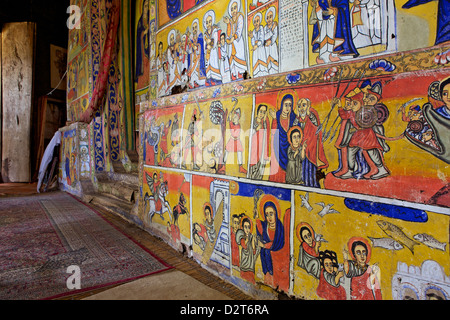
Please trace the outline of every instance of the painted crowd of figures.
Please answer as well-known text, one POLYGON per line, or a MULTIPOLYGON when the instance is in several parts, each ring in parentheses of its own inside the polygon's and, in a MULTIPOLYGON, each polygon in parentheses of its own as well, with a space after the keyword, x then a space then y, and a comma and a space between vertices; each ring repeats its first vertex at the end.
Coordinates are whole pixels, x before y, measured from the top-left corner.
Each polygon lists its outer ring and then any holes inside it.
POLYGON ((160 97, 174 93, 175 88, 196 88, 202 86, 210 86, 229 82, 233 80, 242 80, 248 71, 245 47, 244 32, 244 16, 241 12, 240 1, 232 0, 228 6, 228 14, 222 19, 226 27, 222 30, 217 24, 215 10, 210 10, 205 13, 201 26, 198 18, 194 19, 191 25, 191 31, 188 27, 186 31, 182 36, 178 30, 173 29, 169 32, 167 42, 169 48, 165 49, 162 40, 158 44, 157 67, 158 73, 158 93, 160 97))
POLYGON ((368 79, 345 94, 343 101, 337 97, 331 101, 331 109, 325 120, 325 123, 321 123, 317 110, 311 107, 311 101, 307 98, 297 99, 295 91, 282 95, 279 110, 271 110, 266 104, 259 104, 256 109, 251 158, 250 162, 251 168, 250 177, 254 179, 262 179, 267 162, 270 163, 270 181, 304 185, 314 187, 320 187, 319 180, 325 177, 323 172, 329 165, 324 149, 324 137, 328 137, 332 134, 331 140, 336 136, 335 146, 339 156, 339 168, 332 172, 334 176, 341 179, 358 179, 362 178, 376 180, 389 176, 389 171, 384 164, 384 154, 390 150, 385 138, 383 124, 387 117, 381 118, 376 109, 380 108, 388 114, 387 108, 379 102, 381 98, 381 82, 372 83, 368 79), (328 120, 332 111, 337 105, 338 115, 330 128, 327 128, 328 120), (340 118, 339 126, 333 127, 340 118))
MULTIPOLYGON (((437 107, 430 107, 438 119, 434 121, 432 115, 425 118, 419 105, 408 106, 417 99, 410 100, 398 109, 403 113, 402 120, 407 123, 404 133, 396 137, 386 137, 384 125, 389 116, 389 109, 382 101, 382 86, 381 81, 361 80, 347 91, 350 81, 342 95, 331 100, 329 111, 322 122, 317 110, 311 106, 311 101, 307 98, 298 98, 295 90, 283 90, 278 93, 277 109, 263 102, 256 104, 250 139, 249 172, 247 170, 244 157, 246 153, 241 122, 242 112, 237 98, 233 98, 234 105, 231 111, 225 109, 220 101, 211 102, 209 116, 212 124, 218 124, 221 137, 207 137, 202 127, 206 116, 199 107, 193 109, 186 131, 181 139, 181 123, 177 112, 171 120, 156 126, 154 116, 150 117, 144 138, 152 148, 150 152, 155 160, 147 164, 154 165, 158 164, 168 167, 180 167, 186 169, 192 165, 192 169, 222 174, 226 174, 227 158, 232 154, 236 154, 239 167, 239 173, 252 179, 302 185, 321 188, 320 180, 326 178, 325 170, 330 166, 323 144, 327 139, 334 140, 334 146, 338 156, 338 166, 330 173, 337 179, 359 179, 378 180, 391 175, 385 160, 385 155, 391 149, 388 143, 405 137, 420 147, 448 162, 446 139, 446 116, 447 104, 446 95, 449 80, 437 81, 430 86, 430 90, 436 92, 428 98, 434 100, 437 107), (329 115, 337 108, 337 115, 333 122, 329 115), (206 163, 205 153, 215 156, 206 163)), ((423 108, 427 109, 428 102, 423 108)))
MULTIPOLYGON (((278 73, 280 69, 279 53, 288 45, 282 42, 278 21, 281 5, 276 1, 248 1, 248 18, 244 14, 243 2, 239 0, 226 1, 227 13, 221 18, 217 16, 217 10, 210 9, 200 17, 195 17, 185 31, 172 28, 168 33, 167 42, 159 37, 151 39, 152 55, 157 55, 155 66, 158 72, 157 91, 159 97, 173 94, 200 87, 217 85, 243 79, 248 76, 259 77, 278 73)), ((378 52, 394 52, 397 46, 396 27, 397 8, 394 0, 381 1, 377 0, 312 0, 297 9, 308 13, 303 18, 309 27, 305 34, 309 39, 305 50, 309 50, 316 64, 320 64, 346 60, 378 52)), ((437 28, 435 45, 450 40, 450 34, 445 13, 449 0, 440 0, 438 7, 437 28)), ((139 54, 144 46, 148 57, 149 41, 148 34, 141 42, 141 21, 138 27, 137 73, 141 73, 142 65, 139 54)), ((405 10, 426 4, 429 0, 409 0, 400 9, 405 10)), ((299 66, 283 66, 283 70, 297 70, 299 66)), ((155 36, 155 22, 153 21, 149 34, 155 36)))

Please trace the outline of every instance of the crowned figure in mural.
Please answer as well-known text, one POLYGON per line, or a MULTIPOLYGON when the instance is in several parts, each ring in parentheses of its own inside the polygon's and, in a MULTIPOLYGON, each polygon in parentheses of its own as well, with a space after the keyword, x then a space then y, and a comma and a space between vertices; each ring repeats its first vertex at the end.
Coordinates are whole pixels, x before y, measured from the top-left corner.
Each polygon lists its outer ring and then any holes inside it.
POLYGON ((265 43, 264 28, 261 26, 262 14, 259 12, 254 15, 253 19, 253 23, 254 29, 248 32, 251 39, 251 47, 250 51, 252 52, 253 77, 256 77, 268 75, 267 63, 267 59, 266 52, 264 44, 265 43))
POLYGON ((244 32, 245 24, 244 15, 240 11, 241 4, 239 0, 231 0, 228 7, 228 12, 230 16, 226 16, 222 19, 227 26, 227 41, 230 46, 230 67, 232 80, 236 80, 243 79, 243 75, 247 70, 247 66, 245 50, 244 32))
POLYGON ((191 89, 206 85, 205 84, 206 73, 205 64, 205 59, 204 42, 203 33, 200 32, 199 27, 199 21, 196 17, 191 25, 192 31, 189 35, 190 44, 189 48, 191 56, 191 62, 188 73, 189 79, 189 85, 191 89))
POLYGON ((274 74, 278 73, 279 69, 279 65, 278 42, 277 44, 278 36, 278 24, 275 20, 276 14, 276 9, 273 5, 265 12, 265 18, 266 24, 264 27, 264 45, 266 53, 267 60, 267 66, 269 74, 274 74))
POLYGON ((221 31, 215 23, 215 12, 212 10, 208 10, 205 14, 203 18, 204 36, 204 43, 206 74, 206 86, 211 86, 223 83, 222 82, 220 71, 218 47, 221 31))

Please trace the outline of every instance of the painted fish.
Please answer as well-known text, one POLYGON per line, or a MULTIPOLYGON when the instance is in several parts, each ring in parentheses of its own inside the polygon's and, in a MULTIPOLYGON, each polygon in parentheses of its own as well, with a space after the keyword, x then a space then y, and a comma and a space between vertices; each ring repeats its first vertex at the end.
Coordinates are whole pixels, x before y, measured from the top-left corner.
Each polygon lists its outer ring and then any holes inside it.
POLYGON ((431 248, 432 248, 444 251, 446 250, 446 243, 440 242, 430 235, 425 233, 420 233, 422 234, 417 234, 413 236, 414 239, 422 243, 431 248))
POLYGON ((376 238, 368 237, 372 242, 374 247, 379 247, 391 250, 400 250, 404 248, 404 246, 399 243, 391 238, 376 238))
POLYGON ((403 232, 401 228, 389 222, 382 220, 378 220, 377 223, 380 228, 390 237, 394 240, 405 246, 414 254, 414 246, 420 243, 410 238, 403 232))

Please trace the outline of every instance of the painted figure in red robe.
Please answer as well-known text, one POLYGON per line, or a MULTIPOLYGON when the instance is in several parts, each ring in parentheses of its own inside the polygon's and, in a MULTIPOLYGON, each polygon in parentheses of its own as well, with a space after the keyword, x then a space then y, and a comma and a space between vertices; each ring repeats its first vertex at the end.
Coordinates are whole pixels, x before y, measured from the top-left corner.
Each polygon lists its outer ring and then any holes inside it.
POLYGON ((321 264, 321 269, 319 281, 319 284, 316 290, 318 296, 327 300, 346 300, 346 293, 344 288, 340 284, 340 280, 344 275, 343 270, 339 270, 338 262, 336 253, 333 251, 326 250, 320 252, 319 257, 321 264))
POLYGON ((371 248, 368 240, 360 237, 352 237, 348 243, 348 251, 344 250, 343 254, 344 256, 344 269, 346 277, 351 279, 350 292, 351 300, 382 300, 381 288, 378 277, 379 269, 376 265, 368 265, 371 257, 371 248))

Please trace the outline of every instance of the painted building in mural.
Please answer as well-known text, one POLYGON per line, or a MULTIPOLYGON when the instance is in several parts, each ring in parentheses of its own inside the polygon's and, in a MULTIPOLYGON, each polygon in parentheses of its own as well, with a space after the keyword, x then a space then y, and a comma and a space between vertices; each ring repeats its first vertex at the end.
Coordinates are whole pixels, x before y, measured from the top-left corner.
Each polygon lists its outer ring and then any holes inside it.
POLYGON ((201 1, 107 0, 71 1, 82 8, 81 27, 69 32, 68 119, 79 124, 64 128, 60 182, 64 190, 81 195, 80 182, 89 181, 98 189, 98 175, 115 171, 118 163, 130 172, 130 151, 139 150, 137 206, 126 216, 211 271, 256 297, 271 298, 279 291, 296 298, 340 300, 415 299, 450 299, 449 229, 450 225, 450 24, 448 0, 431 1, 399 0, 376 1, 218 0, 201 1))

